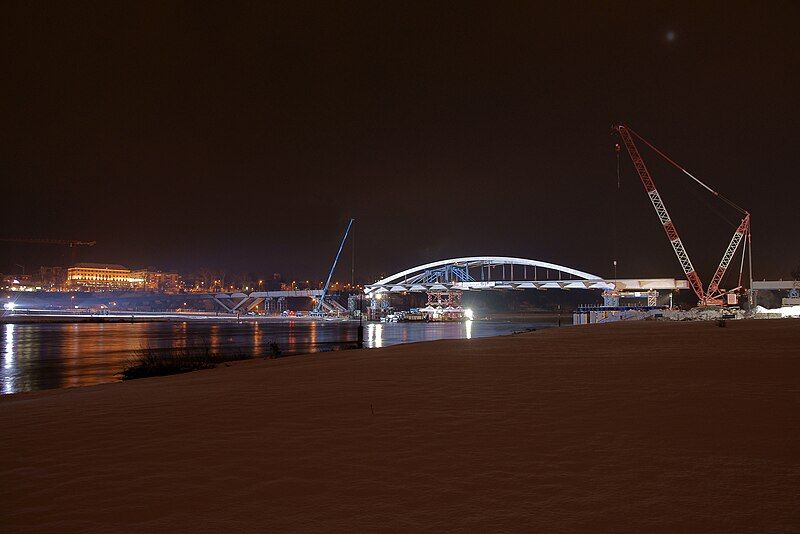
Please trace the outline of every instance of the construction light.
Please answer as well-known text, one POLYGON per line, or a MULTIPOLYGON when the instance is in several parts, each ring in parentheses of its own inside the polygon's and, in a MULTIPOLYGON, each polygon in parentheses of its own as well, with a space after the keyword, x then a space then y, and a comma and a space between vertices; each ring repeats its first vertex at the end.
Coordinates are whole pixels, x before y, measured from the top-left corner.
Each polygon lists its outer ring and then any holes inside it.
POLYGON ((465 309, 464 312, 465 319, 472 320, 474 319, 474 314, 473 310, 469 309, 465 309))

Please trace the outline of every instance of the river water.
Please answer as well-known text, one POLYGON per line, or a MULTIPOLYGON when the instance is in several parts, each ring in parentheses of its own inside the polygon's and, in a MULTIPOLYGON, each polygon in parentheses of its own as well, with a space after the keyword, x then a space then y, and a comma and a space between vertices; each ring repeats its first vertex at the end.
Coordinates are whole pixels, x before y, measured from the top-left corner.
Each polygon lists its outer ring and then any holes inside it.
MULTIPOLYGON (((201 322, 77 323, 2 324, 2 367, 0 371, 0 382, 3 394, 58 388, 82 386, 117 381, 121 370, 143 348, 165 349, 209 345, 215 352, 240 353, 256 357, 270 355, 270 343, 276 343, 284 355, 326 351, 355 346, 358 323, 350 322, 277 320, 250 322, 201 322)), ((524 329, 554 326, 554 322, 512 321, 469 321, 462 323, 369 323, 365 325, 365 346, 369 348, 440 339, 473 338, 510 334, 524 329)))

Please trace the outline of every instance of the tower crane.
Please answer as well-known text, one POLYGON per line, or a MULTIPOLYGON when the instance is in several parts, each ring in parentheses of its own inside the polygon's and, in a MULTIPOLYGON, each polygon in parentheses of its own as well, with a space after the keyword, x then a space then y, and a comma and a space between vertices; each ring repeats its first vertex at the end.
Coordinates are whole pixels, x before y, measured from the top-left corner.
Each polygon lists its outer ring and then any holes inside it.
POLYGON ((96 241, 67 240, 59 239, 32 238, 0 238, 0 242, 9 242, 35 244, 54 245, 66 245, 70 247, 72 254, 72 262, 75 263, 75 257, 76 247, 83 246, 91 247, 95 245, 96 241))
MULTIPOLYGON (((726 304, 724 298, 727 294, 734 294, 741 289, 745 255, 747 251, 751 250, 750 213, 722 195, 697 178, 627 126, 618 125, 613 128, 620 136, 623 142, 673 249, 688 281, 699 300, 699 306, 718 306, 726 304), (674 224, 634 141, 634 136, 656 152, 660 156, 691 178, 708 191, 725 202, 743 215, 741 222, 736 229, 708 286, 704 288, 703 284, 693 265, 674 224), (720 284, 737 250, 742 244, 742 259, 737 287, 728 291, 720 289, 720 284)), ((752 278, 752 266, 750 262, 750 272, 752 278)))
POLYGON ((71 247, 80 246, 95 246, 96 241, 66 240, 56 239, 26 238, 25 238, 0 238, 0 241, 5 242, 14 242, 25 243, 42 244, 67 245, 71 247))

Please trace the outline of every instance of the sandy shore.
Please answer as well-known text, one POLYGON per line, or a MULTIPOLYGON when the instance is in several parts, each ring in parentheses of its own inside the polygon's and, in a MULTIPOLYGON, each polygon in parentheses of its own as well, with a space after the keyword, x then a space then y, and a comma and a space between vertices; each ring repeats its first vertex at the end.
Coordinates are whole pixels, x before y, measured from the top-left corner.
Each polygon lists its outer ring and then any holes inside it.
POLYGON ((476 531, 656 531, 798 531, 800 520, 800 320, 730 322, 722 329, 711 323, 634 323, 553 329, 508 337, 446 341, 264 361, 250 361, 185 375, 0 398, 0 523, 4 532, 97 530, 158 531, 334 531, 452 529, 476 531))

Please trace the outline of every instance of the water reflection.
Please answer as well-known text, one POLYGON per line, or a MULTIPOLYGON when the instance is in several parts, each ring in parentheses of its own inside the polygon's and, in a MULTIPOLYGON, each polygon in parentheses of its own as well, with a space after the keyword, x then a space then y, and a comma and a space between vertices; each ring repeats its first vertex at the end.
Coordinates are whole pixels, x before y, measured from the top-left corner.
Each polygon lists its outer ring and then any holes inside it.
POLYGON ((310 335, 309 341, 312 346, 316 346, 318 342, 317 327, 318 323, 315 321, 311 323, 310 324, 309 336, 310 335))
POLYGON ((175 336, 175 340, 172 347, 183 349, 189 346, 188 332, 188 328, 187 323, 176 323, 174 329, 175 336))
POLYGON ((212 352, 218 352, 219 348, 220 328, 220 324, 210 324, 209 339, 209 344, 212 352))
MULTIPOLYGON (((143 348, 163 349, 209 345, 213 351, 259 355, 270 354, 269 343, 275 342, 285 355, 330 350, 351 346, 357 335, 357 322, 301 321, 280 321, 228 323, 194 322, 172 323, 141 323, 5 324, 1 330, 2 362, 0 373, 3 393, 87 385, 118 380, 121 369, 143 348)), ((365 347, 376 348, 403 343, 449 338, 472 338, 506 334, 526 328, 548 326, 540 323, 468 321, 463 323, 370 323, 365 325, 365 347)))
POLYGON ((366 343, 368 348, 379 348, 383 346, 383 323, 369 323, 367 326, 366 343))
POLYGON ((252 352, 254 356, 261 356, 262 354, 261 347, 262 349, 262 334, 261 323, 257 322, 253 324, 253 331, 252 348, 252 352))
POLYGON ((297 344, 297 340, 295 334, 295 321, 290 321, 288 324, 288 343, 290 346, 294 346, 297 344))
POLYGON ((4 329, 3 346, 3 369, 4 373, 3 382, 3 394, 14 393, 13 381, 14 371, 14 348, 15 344, 14 335, 14 324, 6 324, 4 329))

